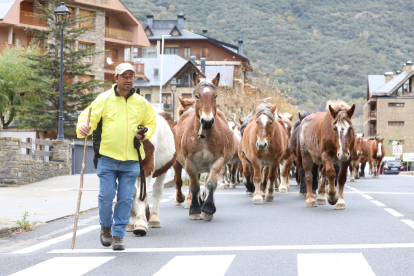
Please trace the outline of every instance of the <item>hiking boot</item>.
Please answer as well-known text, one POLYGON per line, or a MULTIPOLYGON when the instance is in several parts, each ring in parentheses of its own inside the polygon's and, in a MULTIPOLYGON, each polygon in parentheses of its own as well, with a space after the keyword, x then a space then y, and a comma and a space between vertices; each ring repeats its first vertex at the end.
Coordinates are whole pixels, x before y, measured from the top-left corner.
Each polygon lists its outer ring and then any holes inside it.
POLYGON ((117 237, 114 236, 112 242, 112 249, 115 250, 125 250, 125 244, 123 242, 123 238, 117 237))
POLYGON ((102 245, 107 247, 111 245, 113 237, 112 238, 111 227, 102 227, 101 225, 100 240, 102 245))

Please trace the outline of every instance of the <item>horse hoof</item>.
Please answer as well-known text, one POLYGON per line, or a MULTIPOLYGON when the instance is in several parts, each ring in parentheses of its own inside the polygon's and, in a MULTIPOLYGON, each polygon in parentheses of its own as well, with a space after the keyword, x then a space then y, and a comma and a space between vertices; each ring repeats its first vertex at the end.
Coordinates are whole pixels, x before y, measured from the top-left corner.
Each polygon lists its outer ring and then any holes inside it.
POLYGON ((314 196, 312 197, 317 197, 317 194, 315 193, 311 194, 314 196))
POLYGON ((137 226, 139 227, 136 227, 133 231, 134 234, 138 236, 145 236, 147 232, 147 229, 146 228, 142 226, 137 226))
POLYGON ((190 216, 189 214, 190 220, 203 220, 203 219, 200 214, 191 214, 190 216))
POLYGON ((221 189, 225 189, 228 187, 224 184, 220 184, 219 188, 221 189))
POLYGON ((230 184, 229 188, 231 189, 235 189, 236 187, 236 185, 234 184, 230 184))
POLYGON ((174 206, 182 206, 182 204, 176 201, 174 201, 174 206))
POLYGON ((334 209, 337 210, 341 210, 345 209, 346 204, 344 203, 346 202, 337 202, 339 203, 335 204, 334 209))
POLYGON ((313 199, 309 200, 307 200, 306 203, 306 207, 317 207, 317 202, 313 199))
POLYGON ((134 225, 127 225, 126 230, 126 232, 133 232, 134 230, 134 225))
POLYGON ((149 221, 149 228, 160 228, 160 222, 159 221, 155 221, 153 222, 149 221))
POLYGON ((248 195, 252 195, 252 192, 246 191, 247 196, 248 195))
POLYGON ((302 197, 306 197, 306 193, 299 193, 299 196, 302 197))
POLYGON ((287 188, 283 186, 282 188, 282 186, 280 187, 279 188, 279 192, 282 193, 287 193, 288 189, 287 188))
POLYGON ((213 214, 210 214, 203 212, 201 213, 201 217, 203 220, 210 221, 213 219, 213 214))
POLYGON ((337 204, 338 200, 338 195, 335 195, 333 198, 329 197, 327 198, 328 202, 330 205, 334 205, 337 204))
POLYGON ((187 209, 189 209, 191 204, 192 203, 185 203, 185 204, 184 208, 187 209))
POLYGON ((322 197, 316 199, 318 205, 325 205, 327 201, 326 198, 322 197))
POLYGON ((356 181, 355 178, 351 178, 350 181, 351 182, 355 182, 356 181))
POLYGON ((263 204, 263 197, 260 195, 256 195, 255 197, 254 195, 253 202, 255 204, 263 204))
POLYGON ((267 202, 272 202, 274 198, 274 195, 267 195, 266 194, 265 199, 267 202))

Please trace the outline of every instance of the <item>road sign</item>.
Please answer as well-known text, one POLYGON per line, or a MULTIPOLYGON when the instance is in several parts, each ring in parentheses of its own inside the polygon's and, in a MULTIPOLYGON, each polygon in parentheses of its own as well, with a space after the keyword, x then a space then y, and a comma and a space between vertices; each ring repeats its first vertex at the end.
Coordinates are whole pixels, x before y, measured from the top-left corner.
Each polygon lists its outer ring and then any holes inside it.
POLYGON ((414 153, 403 153, 403 161, 406 162, 413 162, 414 160, 414 153))
POLYGON ((395 155, 399 154, 397 155, 401 155, 403 151, 403 149, 402 145, 394 145, 393 148, 393 154, 395 155))

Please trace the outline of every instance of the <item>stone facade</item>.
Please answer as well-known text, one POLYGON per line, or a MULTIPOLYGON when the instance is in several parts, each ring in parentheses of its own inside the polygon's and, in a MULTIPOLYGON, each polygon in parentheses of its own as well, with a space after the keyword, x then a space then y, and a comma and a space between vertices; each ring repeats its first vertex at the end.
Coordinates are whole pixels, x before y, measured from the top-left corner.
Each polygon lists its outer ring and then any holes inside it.
POLYGON ((70 141, 54 141, 54 145, 49 149, 52 153, 51 161, 47 162, 39 160, 25 160, 24 155, 21 154, 20 139, 13 137, 0 137, 0 186, 14 186, 26 184, 39 181, 53 177, 58 176, 71 174, 71 161, 70 152, 71 148, 70 141))

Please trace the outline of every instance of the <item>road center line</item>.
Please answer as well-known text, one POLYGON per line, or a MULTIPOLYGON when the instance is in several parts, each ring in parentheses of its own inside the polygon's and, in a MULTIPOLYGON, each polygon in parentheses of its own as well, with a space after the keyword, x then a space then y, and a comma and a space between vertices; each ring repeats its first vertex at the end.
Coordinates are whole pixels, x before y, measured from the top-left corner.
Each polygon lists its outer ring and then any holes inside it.
POLYGON ((384 208, 384 210, 397 217, 402 217, 405 216, 400 213, 390 208, 384 208))
POLYGON ((53 250, 47 253, 54 254, 89 254, 102 253, 106 254, 111 253, 117 254, 124 253, 155 253, 178 252, 207 252, 240 251, 265 251, 288 250, 321 250, 358 249, 376 249, 399 248, 414 248, 414 243, 395 243, 391 244, 349 244, 327 245, 285 245, 263 246, 239 246, 217 247, 188 247, 166 248, 127 248, 122 251, 114 251, 110 248, 104 249, 63 249, 53 250))
POLYGON ((375 205, 382 207, 384 207, 387 206, 382 203, 376 200, 371 200, 372 203, 377 204, 375 205))
POLYGON ((408 225, 413 228, 414 228, 414 221, 410 220, 402 220, 402 222, 406 223, 408 225))
POLYGON ((370 200, 374 199, 370 196, 368 195, 363 194, 365 195, 361 195, 365 198, 370 200))

